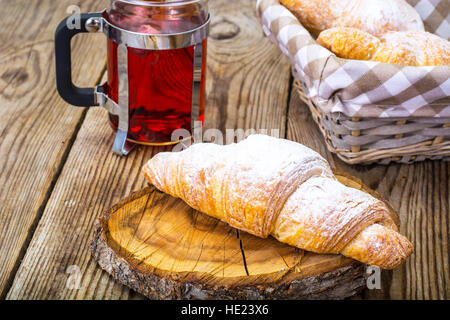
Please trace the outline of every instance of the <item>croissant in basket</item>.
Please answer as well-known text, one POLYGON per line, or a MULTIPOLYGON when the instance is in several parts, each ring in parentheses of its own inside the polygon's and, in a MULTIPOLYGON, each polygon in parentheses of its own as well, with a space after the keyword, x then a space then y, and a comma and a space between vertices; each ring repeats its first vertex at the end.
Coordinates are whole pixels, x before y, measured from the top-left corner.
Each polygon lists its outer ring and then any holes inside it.
POLYGON ((383 35, 378 38, 368 33, 358 29, 337 27, 326 30, 320 33, 317 42, 331 51, 341 58, 363 60, 369 60, 411 66, 437 66, 450 64, 450 42, 433 34, 423 31, 413 31, 389 32, 383 35))
POLYGON ((371 265, 375 265, 386 269, 392 269, 404 261, 413 251, 411 243, 399 233, 393 218, 385 204, 365 192, 344 186, 335 177, 325 159, 311 149, 294 142, 262 135, 253 135, 239 143, 223 146, 212 144, 196 144, 181 152, 168 152, 156 154, 143 168, 143 172, 148 181, 162 191, 184 200, 188 205, 213 217, 223 220, 232 226, 260 237, 267 237, 271 235, 280 241, 299 248, 320 253, 341 254, 371 265))
POLYGON ((280 0, 280 2, 296 16, 305 28, 307 28, 315 37, 322 31, 334 27, 354 27, 365 31, 376 36, 383 34, 389 31, 424 30, 424 25, 418 13, 404 0, 280 0))

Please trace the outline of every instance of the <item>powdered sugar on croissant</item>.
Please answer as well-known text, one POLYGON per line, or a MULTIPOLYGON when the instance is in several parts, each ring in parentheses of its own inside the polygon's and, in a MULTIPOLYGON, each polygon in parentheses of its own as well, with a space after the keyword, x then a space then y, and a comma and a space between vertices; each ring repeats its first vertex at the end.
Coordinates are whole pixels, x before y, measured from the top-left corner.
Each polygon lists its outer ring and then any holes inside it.
POLYGON ((405 260, 412 253, 412 245, 406 238, 397 232, 397 228, 384 203, 361 191, 344 186, 334 176, 326 160, 309 148, 294 142, 262 135, 253 135, 239 143, 223 146, 212 144, 196 144, 181 152, 175 153, 160 153, 155 156, 144 166, 143 171, 148 181, 164 192, 182 199, 193 208, 226 222, 232 226, 261 237, 273 236, 283 242, 303 249, 321 253, 339 253, 366 263, 389 269, 393 268, 405 260))

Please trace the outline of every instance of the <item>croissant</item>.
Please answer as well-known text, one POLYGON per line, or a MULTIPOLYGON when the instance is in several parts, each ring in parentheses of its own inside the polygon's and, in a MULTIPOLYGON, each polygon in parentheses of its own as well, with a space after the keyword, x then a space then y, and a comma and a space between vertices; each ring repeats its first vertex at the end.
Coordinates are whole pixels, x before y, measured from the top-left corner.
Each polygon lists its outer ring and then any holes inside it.
POLYGON ((341 58, 363 60, 370 60, 388 63, 412 66, 429 66, 450 65, 450 42, 433 34, 423 31, 413 31, 389 32, 383 35, 378 38, 370 34, 359 29, 336 27, 321 32, 317 40, 318 43, 333 52, 341 58))
POLYGON ((378 36, 389 31, 424 30, 424 25, 418 13, 405 0, 280 0, 280 2, 296 16, 302 24, 306 28, 316 37, 321 31, 334 27, 354 27, 365 31, 373 35, 378 36))
POLYGON ((161 191, 182 199, 191 207, 226 222, 234 227, 260 237, 272 236, 280 241, 299 248, 319 253, 342 254, 370 265, 374 265, 387 269, 392 269, 404 261, 414 250, 407 238, 398 233, 398 229, 385 204, 365 192, 344 186, 335 177, 326 160, 314 151, 300 144, 291 141, 263 135, 252 135, 237 144, 222 146, 210 143, 196 144, 180 152, 166 152, 157 154, 144 165, 143 172, 148 181, 161 191))

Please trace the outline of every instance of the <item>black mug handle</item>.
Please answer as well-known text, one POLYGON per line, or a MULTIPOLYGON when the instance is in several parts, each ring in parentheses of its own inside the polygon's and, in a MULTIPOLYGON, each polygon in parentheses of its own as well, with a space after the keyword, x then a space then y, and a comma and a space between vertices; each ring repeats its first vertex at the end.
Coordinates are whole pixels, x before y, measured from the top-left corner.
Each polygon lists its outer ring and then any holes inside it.
POLYGON ((55 33, 55 49, 56 71, 56 77, 57 89, 61 97, 70 104, 76 106, 96 106, 100 105, 96 101, 95 92, 95 88, 80 88, 75 86, 72 81, 71 64, 71 40, 76 34, 89 32, 86 28, 86 23, 88 19, 102 16, 101 11, 96 13, 80 14, 80 28, 68 28, 68 19, 74 19, 70 17, 65 18, 58 26, 55 33))

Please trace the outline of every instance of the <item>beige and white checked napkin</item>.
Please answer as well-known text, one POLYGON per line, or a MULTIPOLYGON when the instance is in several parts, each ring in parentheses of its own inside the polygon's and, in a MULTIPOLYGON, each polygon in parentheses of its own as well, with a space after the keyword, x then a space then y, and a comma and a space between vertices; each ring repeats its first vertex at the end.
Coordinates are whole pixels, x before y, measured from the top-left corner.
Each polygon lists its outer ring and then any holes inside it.
MULTIPOLYGON (((338 58, 331 52, 318 44, 293 14, 276 0, 258 0, 257 9, 264 33, 281 49, 295 69, 294 74, 303 84, 306 90, 305 94, 325 113, 339 112, 349 117, 368 117, 383 118, 422 117, 445 118, 450 117, 450 66, 418 67, 403 66, 370 61, 352 60, 338 58)), ((432 32, 449 40, 450 34, 450 0, 409 0, 422 17, 427 31, 432 32)))

